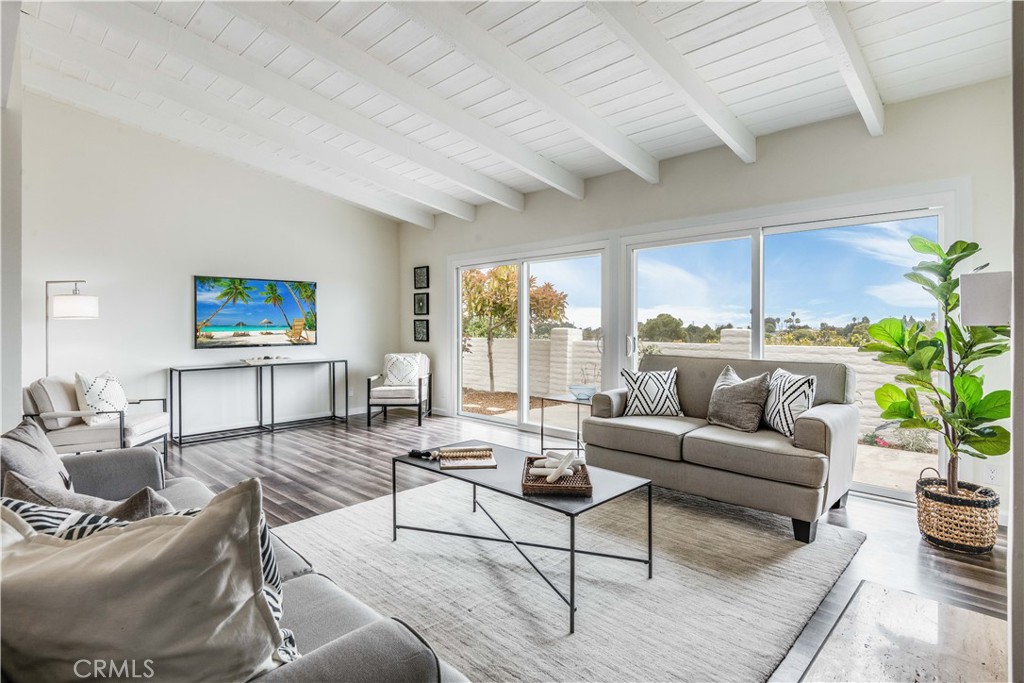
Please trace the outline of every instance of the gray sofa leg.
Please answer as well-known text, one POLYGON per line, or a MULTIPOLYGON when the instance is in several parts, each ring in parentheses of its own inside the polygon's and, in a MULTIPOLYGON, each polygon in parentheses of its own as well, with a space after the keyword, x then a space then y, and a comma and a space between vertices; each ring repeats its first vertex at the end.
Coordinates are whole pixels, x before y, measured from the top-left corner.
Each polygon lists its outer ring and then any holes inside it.
POLYGON ((832 505, 830 509, 834 510, 844 508, 846 507, 848 498, 849 496, 849 492, 846 492, 832 505))
POLYGON ((792 520, 795 540, 805 543, 811 543, 815 540, 818 521, 811 522, 795 519, 792 520))

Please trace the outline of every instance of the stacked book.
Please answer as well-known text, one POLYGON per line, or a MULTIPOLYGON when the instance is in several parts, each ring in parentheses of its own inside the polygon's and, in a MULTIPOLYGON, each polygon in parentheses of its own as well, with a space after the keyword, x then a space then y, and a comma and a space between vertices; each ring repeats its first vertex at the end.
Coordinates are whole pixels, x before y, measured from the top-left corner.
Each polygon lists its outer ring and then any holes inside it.
POLYGON ((435 451, 441 470, 460 469, 496 468, 497 464, 493 456, 493 451, 492 447, 476 446, 469 446, 465 447, 449 447, 441 448, 435 451))

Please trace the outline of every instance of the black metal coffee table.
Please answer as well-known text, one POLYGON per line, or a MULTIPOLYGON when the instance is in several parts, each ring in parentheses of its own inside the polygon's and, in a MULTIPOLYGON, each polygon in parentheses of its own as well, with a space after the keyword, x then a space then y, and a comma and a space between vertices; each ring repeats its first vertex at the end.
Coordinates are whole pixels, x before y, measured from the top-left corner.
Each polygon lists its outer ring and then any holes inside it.
POLYGON ((452 446, 489 446, 493 449, 498 468, 441 470, 437 462, 405 455, 392 458, 393 541, 397 540, 398 529, 417 531, 511 544, 527 562, 569 607, 569 632, 574 634, 576 602, 575 590, 576 554, 630 561, 648 565, 648 579, 653 577, 652 497, 650 480, 587 465, 594 494, 590 497, 547 496, 523 495, 522 490, 522 474, 525 458, 533 453, 480 441, 466 441, 452 446), (445 530, 398 524, 397 515, 397 483, 396 472, 398 463, 434 472, 472 485, 472 510, 481 509, 495 525, 503 537, 484 536, 445 530), (634 557, 576 549, 576 517, 603 504, 644 487, 647 489, 647 558, 634 557), (560 513, 569 518, 570 544, 566 547, 514 540, 477 498, 477 486, 560 513), (570 559, 569 596, 565 595, 525 552, 523 546, 568 552, 570 559))

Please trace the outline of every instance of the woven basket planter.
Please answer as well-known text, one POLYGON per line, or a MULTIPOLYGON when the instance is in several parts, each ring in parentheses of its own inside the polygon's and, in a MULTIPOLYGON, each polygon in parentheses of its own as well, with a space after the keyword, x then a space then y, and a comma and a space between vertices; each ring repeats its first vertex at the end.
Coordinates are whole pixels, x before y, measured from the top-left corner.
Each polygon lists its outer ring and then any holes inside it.
POLYGON ((966 482, 959 482, 960 493, 956 497, 947 493, 947 480, 940 478, 922 478, 917 481, 916 494, 919 529, 924 539, 933 545, 948 550, 973 555, 990 553, 996 544, 1000 498, 997 493, 989 488, 966 482))

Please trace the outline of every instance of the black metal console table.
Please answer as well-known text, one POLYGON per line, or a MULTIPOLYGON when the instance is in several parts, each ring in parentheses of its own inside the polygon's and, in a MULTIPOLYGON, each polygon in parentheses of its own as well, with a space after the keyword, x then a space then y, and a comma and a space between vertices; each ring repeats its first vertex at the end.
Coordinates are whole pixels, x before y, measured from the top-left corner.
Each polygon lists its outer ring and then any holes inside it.
POLYGON ((179 447, 223 439, 234 438, 327 421, 349 421, 349 382, 348 361, 340 359, 311 359, 282 361, 252 365, 240 362, 211 365, 169 367, 169 381, 171 442, 179 447), (232 370, 254 370, 256 380, 256 406, 257 424, 247 427, 216 430, 186 435, 183 428, 182 405, 183 396, 182 379, 184 374, 232 370), (301 365, 327 365, 329 369, 329 385, 330 415, 280 422, 275 419, 275 368, 301 365), (339 363, 344 365, 344 414, 338 416, 336 406, 336 367, 339 363), (264 372, 269 368, 269 423, 264 416, 264 372))

